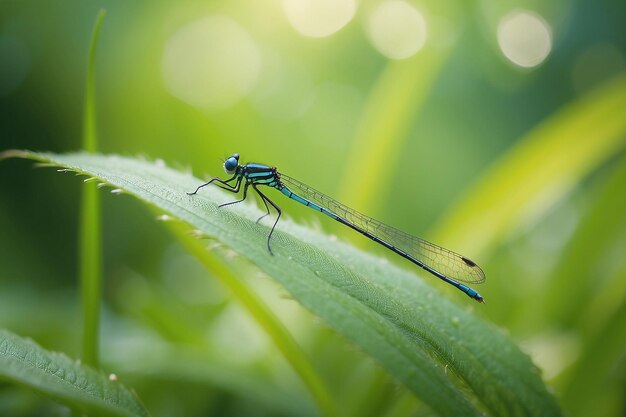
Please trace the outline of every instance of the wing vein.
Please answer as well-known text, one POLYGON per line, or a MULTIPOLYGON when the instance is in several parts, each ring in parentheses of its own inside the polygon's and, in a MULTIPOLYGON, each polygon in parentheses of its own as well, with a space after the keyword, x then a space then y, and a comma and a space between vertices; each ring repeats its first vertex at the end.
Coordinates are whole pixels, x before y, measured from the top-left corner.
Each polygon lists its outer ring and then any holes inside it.
POLYGON ((363 214, 335 200, 307 185, 293 178, 281 173, 279 180, 294 193, 323 207, 358 227, 378 237, 422 263, 423 263, 448 277, 461 282, 475 284, 485 282, 485 275, 481 268, 466 257, 420 238, 409 234, 363 214))

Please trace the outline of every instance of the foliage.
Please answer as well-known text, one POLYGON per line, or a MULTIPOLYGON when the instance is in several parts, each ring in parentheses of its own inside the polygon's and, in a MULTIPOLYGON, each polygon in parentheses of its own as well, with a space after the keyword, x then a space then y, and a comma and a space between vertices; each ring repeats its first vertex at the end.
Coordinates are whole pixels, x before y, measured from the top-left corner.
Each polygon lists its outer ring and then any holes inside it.
POLYGON ((147 3, 107 2, 107 22, 98 43, 99 24, 86 47, 97 5, 75 1, 37 5, 6 2, 0 5, 0 102, 2 149, 54 149, 57 153, 5 152, 90 176, 85 185, 5 160, 0 165, 0 329, 4 327, 0 352, 20 352, 14 356, 1 355, 0 415, 26 416, 63 414, 60 403, 78 414, 154 415, 295 416, 539 415, 612 416, 624 415, 626 270, 625 118, 626 90, 623 8, 606 2, 497 3, 403 2, 421 13, 428 29, 424 47, 412 57, 390 60, 372 39, 372 19, 380 3, 337 0, 333 4, 354 4, 356 13, 334 34, 320 38, 304 35, 293 19, 295 0, 280 2, 153 2, 147 3), (216 209, 232 197, 210 188, 191 199, 185 193, 201 183, 173 160, 214 171, 234 151, 244 160, 271 164, 358 210, 471 257, 485 269, 488 281, 478 289, 488 303, 480 306, 356 234, 276 194, 271 197, 284 209, 270 256, 264 246, 270 219, 255 223, 260 211, 252 203, 216 209), (543 62, 527 68, 509 54, 511 45, 537 53, 542 32, 549 48, 543 62), (145 405, 119 383, 67 357, 116 373, 145 405), (81 387, 51 377, 50 368, 81 377, 81 387), (157 161, 110 155, 157 155, 176 169, 157 161), (505 22, 526 22, 523 30, 506 32, 505 22), (114 187, 110 194, 96 188, 101 181, 114 187), (129 194, 148 204, 139 205, 117 194, 129 194), (67 153, 77 148, 102 154, 67 153), (29 336, 48 351, 16 335, 29 336))
POLYGON ((289 234, 278 232, 273 243, 275 255, 269 255, 263 243, 265 235, 257 230, 255 220, 263 214, 259 210, 246 207, 242 210, 219 210, 217 206, 226 196, 207 189, 207 197, 192 198, 185 193, 201 180, 168 169, 162 165, 118 157, 91 156, 87 154, 54 155, 13 152, 8 155, 25 157, 80 173, 134 195, 176 219, 184 220, 202 233, 214 237, 250 260, 264 272, 278 281, 300 302, 359 345, 436 411, 445 415, 477 415, 482 407, 495 415, 532 415, 540 412, 546 415, 558 415, 556 405, 542 386, 537 370, 525 356, 495 329, 491 328, 431 289, 414 276, 392 266, 381 267, 381 260, 351 248, 320 233, 305 230, 287 222, 280 224, 289 234))
POLYGON ((132 392, 125 388, 121 383, 75 361, 62 354, 46 351, 32 341, 21 338, 5 330, 0 330, 0 375, 4 378, 22 384, 91 415, 129 417, 148 416, 148 412, 143 407, 132 392))

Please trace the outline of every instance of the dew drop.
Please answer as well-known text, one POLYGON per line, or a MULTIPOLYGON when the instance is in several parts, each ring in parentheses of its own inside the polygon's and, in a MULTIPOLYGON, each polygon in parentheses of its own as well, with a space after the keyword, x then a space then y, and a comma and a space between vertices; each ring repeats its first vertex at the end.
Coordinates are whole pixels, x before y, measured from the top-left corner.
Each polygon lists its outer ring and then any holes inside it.
POLYGON ((124 193, 123 192, 123 190, 118 188, 114 189, 113 190, 112 188, 111 193, 116 195, 124 193))
MULTIPOLYGON (((207 252, 210 252, 215 251, 218 249, 218 245, 214 241, 210 241, 205 243, 204 248, 207 252)), ((203 237, 196 234, 191 231, 192 232, 188 232, 190 236, 195 237, 199 239, 202 239, 203 237)))

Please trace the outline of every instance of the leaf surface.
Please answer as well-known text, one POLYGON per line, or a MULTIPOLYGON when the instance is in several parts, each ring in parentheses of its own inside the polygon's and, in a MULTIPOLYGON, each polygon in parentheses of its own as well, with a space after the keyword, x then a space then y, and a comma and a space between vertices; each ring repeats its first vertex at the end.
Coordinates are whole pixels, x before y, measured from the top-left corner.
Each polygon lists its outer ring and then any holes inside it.
POLYGON ((119 382, 112 380, 105 375, 77 362, 60 353, 47 351, 32 341, 18 336, 4 329, 0 329, 0 377, 27 386, 64 404, 81 410, 89 415, 130 417, 145 416, 149 415, 133 393, 119 382))
MULTIPOLYGON (((507 336, 472 313, 472 308, 489 308, 472 304, 471 300, 460 294, 461 304, 453 302, 432 287, 444 284, 428 276, 428 284, 417 275, 414 268, 403 269, 318 231, 281 219, 272 241, 273 256, 267 251, 266 242, 270 222, 254 223, 262 213, 252 202, 219 209, 218 204, 234 200, 234 196, 212 187, 204 187, 199 195, 189 196, 185 192, 194 190, 202 181, 188 174, 168 168, 161 162, 151 162, 124 157, 76 153, 63 155, 12 151, 5 155, 28 158, 88 175, 126 192, 181 220, 239 253, 287 289, 293 297, 374 358, 391 374, 438 414, 459 416, 488 414, 513 416, 538 415, 551 416, 560 415, 560 410, 543 383, 538 370, 507 336)), ((268 195, 286 211, 291 203, 278 193, 268 189, 268 195)))

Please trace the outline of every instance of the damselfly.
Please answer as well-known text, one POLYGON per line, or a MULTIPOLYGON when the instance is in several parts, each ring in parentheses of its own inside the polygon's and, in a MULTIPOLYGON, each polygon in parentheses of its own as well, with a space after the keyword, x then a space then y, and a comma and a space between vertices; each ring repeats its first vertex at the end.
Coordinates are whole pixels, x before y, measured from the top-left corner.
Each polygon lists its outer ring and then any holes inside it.
POLYGON ((225 180, 216 177, 197 187, 196 191, 186 194, 194 195, 203 187, 213 183, 229 192, 238 193, 243 182, 243 193, 241 199, 220 205, 220 207, 245 201, 250 185, 263 202, 267 212, 256 221, 259 221, 270 213, 270 204, 278 213, 267 239, 268 250, 272 253, 270 242, 271 237, 282 213, 281 209, 260 190, 259 186, 273 187, 289 198, 320 212, 353 229, 410 261, 463 292, 478 302, 484 303, 483 297, 473 289, 461 283, 477 284, 485 281, 485 275, 481 268, 468 258, 429 242, 401 231, 360 213, 340 203, 305 184, 277 171, 277 168, 255 163, 239 164, 239 156, 236 152, 224 162, 223 166, 226 173, 233 176, 225 180))

